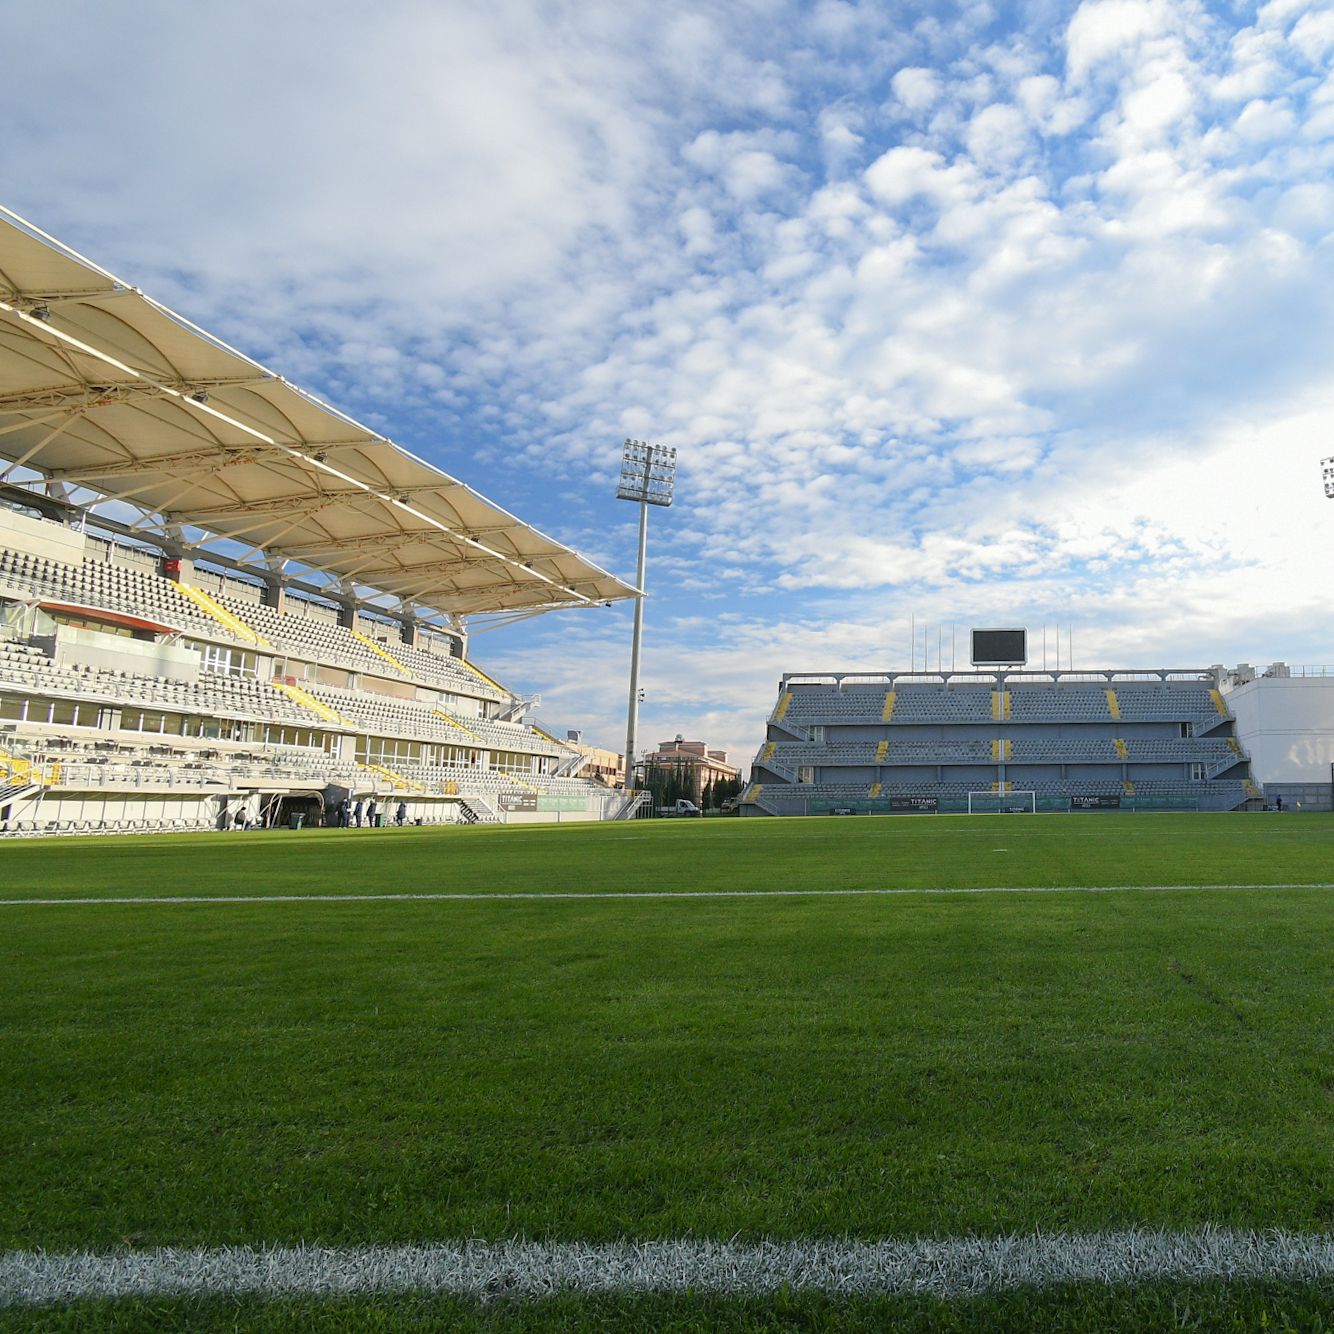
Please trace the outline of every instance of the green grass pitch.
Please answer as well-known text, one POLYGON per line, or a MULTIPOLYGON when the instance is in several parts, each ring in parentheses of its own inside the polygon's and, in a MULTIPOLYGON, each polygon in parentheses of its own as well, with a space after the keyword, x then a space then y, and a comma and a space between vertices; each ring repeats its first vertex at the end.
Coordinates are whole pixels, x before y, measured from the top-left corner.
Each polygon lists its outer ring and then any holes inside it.
MULTIPOLYGON (((0 1250, 301 1243, 353 1245, 457 1239, 910 1238, 1215 1226, 1334 1233, 1334 820, 1316 816, 1105 815, 641 822, 626 825, 342 831, 10 842, 0 846, 0 899, 230 895, 258 901, 0 907, 0 1250), (270 901, 275 895, 472 894, 451 900, 270 901), (1051 892, 828 895, 803 891, 1006 888, 1051 892)), ((617 1296, 476 1304, 445 1298, 119 1301, 0 1312, 0 1328, 478 1328, 1028 1329, 1334 1327, 1334 1293, 1318 1285, 1153 1284, 1127 1290, 1086 1285, 981 1298, 617 1296)))

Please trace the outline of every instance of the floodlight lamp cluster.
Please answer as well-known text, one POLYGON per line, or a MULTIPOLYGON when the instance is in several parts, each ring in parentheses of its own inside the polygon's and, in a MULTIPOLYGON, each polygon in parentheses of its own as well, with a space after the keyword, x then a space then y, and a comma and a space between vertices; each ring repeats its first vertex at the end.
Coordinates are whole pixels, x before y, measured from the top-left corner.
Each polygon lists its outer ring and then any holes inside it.
POLYGON ((617 494, 620 499, 666 507, 672 505, 677 449, 629 439, 624 442, 623 456, 617 494))
POLYGON ((1321 460, 1324 489, 1325 496, 1334 500, 1334 457, 1328 457, 1321 460))

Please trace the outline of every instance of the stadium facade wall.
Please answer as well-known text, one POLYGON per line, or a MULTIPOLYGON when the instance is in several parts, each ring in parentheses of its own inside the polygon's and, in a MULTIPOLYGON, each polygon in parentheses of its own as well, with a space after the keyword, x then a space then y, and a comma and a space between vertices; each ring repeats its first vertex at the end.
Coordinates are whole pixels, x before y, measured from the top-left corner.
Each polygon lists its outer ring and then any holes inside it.
POLYGON ((30 516, 0 505, 0 546, 26 551, 34 555, 72 564, 79 564, 85 558, 86 540, 84 533, 72 528, 30 516))
POLYGON ((1254 773, 1269 802, 1282 795, 1285 806, 1313 810, 1334 810, 1334 669, 1298 667, 1277 663, 1259 670, 1243 664, 1223 674, 1223 692, 1237 720, 1238 739, 1251 755, 1254 773))

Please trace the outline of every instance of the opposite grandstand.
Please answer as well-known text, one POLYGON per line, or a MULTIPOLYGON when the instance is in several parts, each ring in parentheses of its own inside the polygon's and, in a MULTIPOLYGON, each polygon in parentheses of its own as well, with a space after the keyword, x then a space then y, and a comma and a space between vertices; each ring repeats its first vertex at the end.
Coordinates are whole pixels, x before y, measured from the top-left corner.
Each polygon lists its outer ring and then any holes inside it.
POLYGON ((1262 804, 1217 669, 1169 670, 1035 671, 1023 665, 980 670, 867 674, 785 674, 740 809, 748 815, 1099 810, 1103 809, 1224 811, 1262 804))
POLYGON ((613 818, 629 812, 634 799, 579 776, 588 758, 532 724, 532 704, 467 661, 468 617, 600 606, 636 591, 443 473, 253 362, 10 214, 0 226, 0 457, 11 461, 0 473, 0 831, 19 834, 189 830, 327 822, 330 812, 358 801, 416 823, 613 818))

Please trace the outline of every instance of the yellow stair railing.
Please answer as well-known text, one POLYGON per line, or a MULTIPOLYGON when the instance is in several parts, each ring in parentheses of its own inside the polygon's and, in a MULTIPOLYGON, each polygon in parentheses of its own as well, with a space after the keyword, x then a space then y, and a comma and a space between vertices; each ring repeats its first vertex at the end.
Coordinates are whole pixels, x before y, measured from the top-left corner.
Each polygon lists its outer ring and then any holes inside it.
POLYGON ((450 725, 464 732, 480 744, 486 744, 480 736, 454 717, 440 709, 434 708, 430 711, 450 725))
POLYGON ((55 761, 47 768, 19 756, 0 750, 0 783, 13 784, 34 784, 48 787, 59 783, 61 775, 61 764, 55 761))
POLYGON ((772 759, 776 748, 776 742, 770 741, 765 744, 762 750, 760 757, 761 761, 766 761, 772 759))
POLYGON ((1113 743, 1117 756, 1123 760, 1128 760, 1128 749, 1126 741, 1120 738, 1114 738, 1113 743))
POLYGON ((879 782, 874 782, 869 786, 868 795, 871 799, 880 797, 882 790, 882 784, 879 782))
POLYGON ((875 763, 882 763, 886 760, 889 747, 889 741, 885 739, 878 742, 875 754, 875 763))
POLYGON ((1228 716, 1228 708, 1220 691, 1216 688, 1210 690, 1210 697, 1214 704, 1219 714, 1224 717, 1228 716))
POLYGON ((892 721, 893 714, 896 706, 897 696, 897 692, 892 690, 887 692, 885 698, 882 710, 882 721, 887 723, 892 721))
POLYGON ((1106 700, 1110 715, 1113 720, 1121 721, 1121 715, 1118 698, 1114 689, 1109 688, 1105 690, 1106 700))
POLYGON ((293 701, 326 721, 340 725, 355 728, 357 724, 323 703, 300 687, 280 680, 270 682, 271 686, 293 701))
POLYGON ((183 582, 177 582, 175 586, 179 592, 217 622, 237 637, 261 647, 273 647, 266 639, 237 616, 224 607, 210 595, 199 588, 183 582))
POLYGON ((0 781, 8 783, 21 783, 36 782, 40 780, 33 776, 34 766, 31 761, 0 751, 0 781))
POLYGON ((359 766, 374 773, 380 777, 389 781, 395 790, 407 791, 419 793, 427 793, 429 789, 387 767, 378 763, 359 761, 359 766))
POLYGON ((773 717, 775 721, 782 721, 791 704, 793 697, 791 691, 785 691, 780 698, 775 710, 773 717))
POLYGON ((512 695, 509 690, 466 659, 461 657, 453 659, 484 682, 507 696, 512 695))
POLYGON ((401 674, 411 679, 414 675, 412 671, 377 642, 354 627, 349 627, 350 632, 354 638, 392 666, 401 674))
POLYGON ((1134 796, 1136 793, 1136 789, 1134 781, 1128 778, 1122 780, 1123 784, 1123 789, 1126 795, 1134 796))

